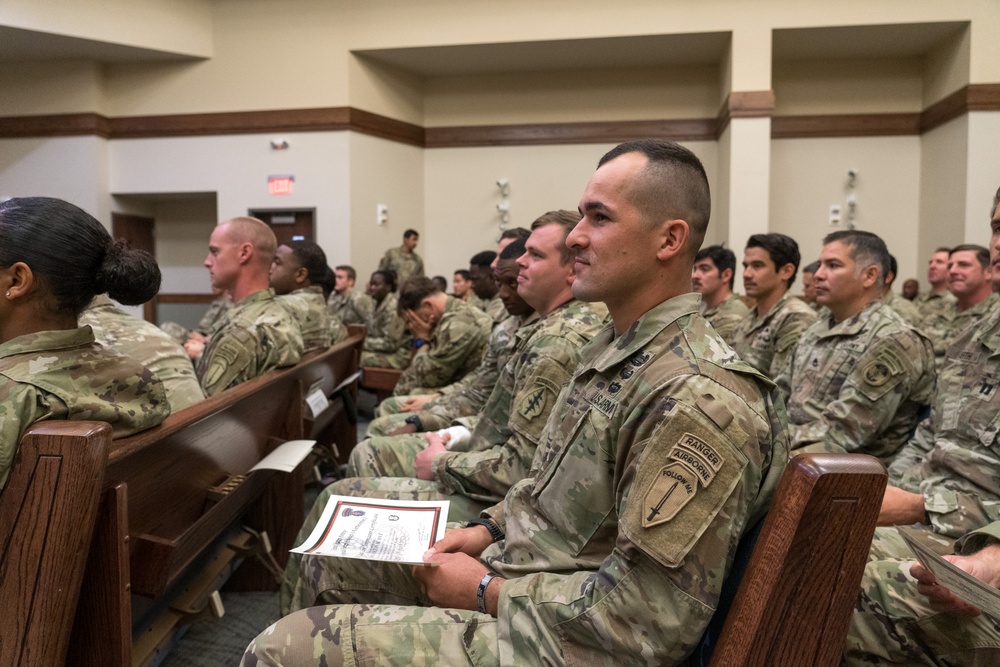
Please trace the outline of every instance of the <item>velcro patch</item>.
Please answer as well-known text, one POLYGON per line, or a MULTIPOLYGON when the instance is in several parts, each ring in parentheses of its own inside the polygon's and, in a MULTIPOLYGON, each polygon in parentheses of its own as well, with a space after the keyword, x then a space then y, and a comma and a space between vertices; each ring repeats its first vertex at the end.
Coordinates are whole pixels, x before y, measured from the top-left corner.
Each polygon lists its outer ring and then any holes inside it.
POLYGON ((679 462, 662 467, 646 494, 644 499, 643 518, 642 524, 645 529, 668 521, 674 518, 687 503, 694 498, 697 490, 697 478, 688 468, 679 462))

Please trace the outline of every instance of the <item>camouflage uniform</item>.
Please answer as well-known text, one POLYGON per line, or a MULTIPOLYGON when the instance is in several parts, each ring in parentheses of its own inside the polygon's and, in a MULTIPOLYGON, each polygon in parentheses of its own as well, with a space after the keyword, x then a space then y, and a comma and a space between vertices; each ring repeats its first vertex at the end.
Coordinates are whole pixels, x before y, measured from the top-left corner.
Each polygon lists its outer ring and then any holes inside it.
POLYGON ((357 324, 366 325, 369 318, 375 307, 374 300, 368 295, 350 288, 343 296, 335 291, 331 293, 327 303, 330 312, 344 324, 357 324))
POLYGON ((360 576, 342 582, 342 589, 323 597, 362 604, 308 609, 282 619, 251 642, 243 664, 254 665, 266 659, 285 664, 366 664, 367 660, 387 665, 468 664, 683 664, 712 616, 739 536, 763 515, 786 463, 788 450, 783 408, 769 382, 740 360, 699 315, 696 295, 684 295, 655 306, 618 338, 608 326, 585 348, 575 375, 556 400, 529 475, 512 487, 502 503, 486 511, 506 533, 506 538, 486 548, 479 560, 503 578, 497 618, 469 611, 366 603, 428 604, 406 568, 364 562, 373 577, 367 587, 360 576))
MULTIPOLYGON (((985 614, 969 619, 958 618, 932 609, 924 596, 918 592, 915 578, 909 577, 909 568, 915 562, 909 553, 901 557, 871 561, 866 565, 860 593, 846 641, 843 664, 849 667, 878 665, 991 667, 1000 663, 1000 622, 985 614)), ((989 545, 1000 543, 1000 523, 994 522, 964 537, 956 543, 956 554, 969 555, 989 545)))
MULTIPOLYGON (((440 396, 427 402, 419 413, 425 432, 446 428, 453 419, 477 414, 485 404, 496 383, 502 369, 514 351, 515 335, 518 329, 539 320, 536 312, 526 318, 511 316, 496 326, 491 333, 481 362, 478 367, 458 381, 439 389, 440 396)), ((384 436, 401 427, 412 413, 400 412, 398 408, 405 396, 387 398, 379 406, 382 415, 371 422, 367 433, 368 437, 384 436), (388 412, 384 409, 388 403, 396 403, 397 410, 388 412)))
POLYGON ((225 321, 211 338, 197 364, 197 372, 206 395, 210 396, 258 376, 273 368, 293 365, 298 362, 303 351, 303 341, 298 326, 278 303, 270 289, 264 289, 244 297, 229 312, 225 321))
POLYGON ((937 292, 928 292, 917 296, 914 302, 918 307, 921 313, 922 321, 926 321, 934 318, 942 314, 949 314, 955 312, 956 297, 947 290, 937 292))
POLYGON ((151 370, 162 383, 172 412, 177 412, 204 399, 204 395, 190 359, 183 348, 156 326, 122 311, 105 295, 98 295, 80 315, 78 322, 80 326, 89 325, 93 330, 95 339, 102 345, 134 359, 151 370))
POLYGON ((399 246, 387 250, 379 263, 378 269, 394 271, 397 280, 397 284, 401 287, 410 277, 419 276, 425 276, 422 258, 414 251, 405 254, 399 246))
POLYGON ((491 318, 481 311, 449 295, 446 301, 442 316, 427 341, 418 351, 402 374, 394 390, 395 396, 431 392, 418 390, 434 390, 457 381, 479 365, 493 322, 491 318))
POLYGON ((326 305, 321 286, 315 285, 309 287, 298 289, 284 295, 275 296, 276 300, 288 313, 298 325, 303 341, 303 353, 319 349, 325 349, 347 338, 348 333, 346 327, 330 313, 326 305))
MULTIPOLYGON (((195 331, 209 337, 219 325, 220 326, 229 310, 233 305, 232 299, 225 293, 211 302, 195 331)), ((186 342, 191 332, 185 327, 175 322, 165 322, 159 325, 160 329, 177 342, 182 345, 186 342)))
POLYGON ((470 289, 465 298, 461 299, 469 305, 477 308, 485 312, 491 301, 481 298, 470 289))
POLYGON ((495 323, 501 323, 508 315, 506 309, 498 294, 486 304, 485 311, 495 323))
POLYGON ((949 346, 962 332, 973 324, 983 319, 991 310, 1000 298, 997 294, 991 293, 987 298, 972 307, 959 312, 953 305, 950 310, 924 319, 923 324, 923 329, 932 342, 937 363, 939 370, 944 360, 945 354, 949 346))
POLYGON ((108 422, 113 427, 113 438, 120 438, 159 424, 171 413, 162 383, 151 371, 132 359, 95 343, 92 330, 85 326, 76 329, 41 332, 19 336, 0 345, 0 489, 5 485, 21 436, 32 423, 42 420, 87 420, 108 422))
POLYGON ((920 310, 914 303, 891 291, 883 297, 883 302, 890 307, 914 328, 920 329, 922 325, 923 316, 920 310))
POLYGON ((368 320, 366 337, 364 341, 360 365, 369 367, 405 369, 411 360, 411 336, 408 332, 404 321, 397 312, 397 298, 395 294, 389 294, 376 306, 368 320))
POLYGON ((723 339, 732 346, 736 329, 739 325, 748 315, 750 310, 737 295, 733 294, 713 308, 708 306, 704 299, 701 304, 700 312, 703 317, 709 321, 723 339))
POLYGON ((743 321, 737 327, 733 337, 733 347, 742 359, 768 377, 774 379, 786 371, 796 345, 803 332, 816 321, 816 312, 802 301, 785 293, 764 316, 758 316, 756 309, 752 309, 743 321))
POLYGON ((868 304, 860 313, 837 324, 830 318, 818 321, 806 330, 795 349, 788 371, 776 379, 786 396, 793 451, 858 452, 877 456, 887 463, 908 438, 924 407, 930 404, 934 389, 933 353, 929 341, 878 299, 868 304))

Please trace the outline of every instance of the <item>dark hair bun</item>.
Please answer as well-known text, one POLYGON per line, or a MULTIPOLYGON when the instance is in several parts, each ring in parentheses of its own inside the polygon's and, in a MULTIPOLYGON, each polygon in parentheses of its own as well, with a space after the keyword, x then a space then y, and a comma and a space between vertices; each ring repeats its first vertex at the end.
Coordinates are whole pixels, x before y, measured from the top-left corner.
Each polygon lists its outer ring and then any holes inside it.
POLYGON ((125 240, 119 238, 110 244, 95 278, 97 293, 108 293, 110 297, 123 304, 136 305, 147 302, 158 293, 161 282, 161 272, 153 256, 148 252, 131 248, 125 240))

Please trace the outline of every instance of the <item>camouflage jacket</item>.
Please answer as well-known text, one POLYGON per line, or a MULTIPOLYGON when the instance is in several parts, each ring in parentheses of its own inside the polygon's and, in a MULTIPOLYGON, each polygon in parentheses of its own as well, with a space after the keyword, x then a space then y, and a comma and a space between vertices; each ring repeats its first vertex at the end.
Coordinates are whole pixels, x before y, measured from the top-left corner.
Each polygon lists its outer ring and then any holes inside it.
POLYGON ((20 440, 24 432, 32 423, 42 420, 87 420, 108 422, 113 427, 113 437, 120 438, 159 424, 171 413, 162 383, 151 371, 132 359, 95 343, 92 330, 85 326, 71 330, 48 331, 19 336, 0 345, 0 489, 5 485, 20 440))
POLYGON ((422 258, 416 252, 404 253, 400 247, 394 247, 387 250, 379 263, 378 270, 390 270, 395 273, 398 285, 402 286, 410 277, 425 275, 422 258))
POLYGON ((303 352, 326 348, 347 338, 347 328, 329 312, 323 296, 322 287, 314 285, 309 287, 296 290, 288 294, 276 296, 276 300, 288 313, 298 325, 303 341, 303 352))
POLYGON ((741 534, 764 514, 787 462, 788 446, 784 410, 773 385, 736 356, 699 314, 697 296, 688 293, 654 307, 616 339, 612 326, 606 327, 585 347, 577 371, 557 398, 528 477, 512 487, 502 503, 485 511, 505 530, 506 538, 486 548, 480 560, 505 578, 500 591, 498 626, 501 664, 681 664, 700 639, 718 603, 719 592, 741 534))
POLYGON ((350 288, 343 296, 336 291, 332 292, 327 302, 330 312, 345 325, 356 324, 366 325, 371 314, 375 307, 374 300, 368 295, 350 288))
POLYGON ((468 443, 436 456, 432 464, 433 475, 442 490, 491 503, 499 502, 514 483, 526 477, 544 428, 557 396, 576 368, 582 349, 602 328, 603 318, 585 303, 573 298, 536 322, 517 330, 514 354, 504 366, 489 398, 483 408, 468 443))
POLYGON ((105 295, 98 295, 79 317, 79 326, 89 325, 93 331, 95 339, 102 345, 134 359, 151 370, 162 383, 172 412, 177 412, 204 399, 204 395, 190 359, 185 350, 169 336, 156 326, 122 311, 105 295))
POLYGON ((948 309, 923 319, 923 329, 932 342, 939 370, 949 346, 963 331, 986 316, 1000 299, 996 293, 991 293, 988 297, 974 306, 963 311, 958 312, 953 302, 948 309))
POLYGON ((924 324, 940 315, 947 317, 951 313, 955 312, 956 297, 946 290, 939 292, 929 292, 918 295, 914 302, 918 307, 921 313, 922 324, 924 324))
POLYGON ((412 337, 406 329, 406 324, 397 311, 398 300, 396 294, 388 294, 381 303, 376 305, 367 322, 367 332, 363 347, 363 351, 391 355, 399 360, 399 365, 394 367, 405 368, 410 358, 412 337))
POLYGON ((497 383, 500 373, 514 352, 517 331, 538 321, 537 312, 526 318, 511 316, 494 327, 489 339, 480 365, 460 380, 441 389, 442 396, 429 401, 419 413, 425 431, 437 430, 448 426, 453 419, 479 414, 497 383))
POLYGON ((449 295, 440 320, 426 342, 417 352, 401 376, 394 390, 395 395, 407 395, 444 386, 458 380, 479 365, 485 345, 493 324, 492 319, 481 311, 449 295))
POLYGON ((816 321, 816 312, 802 301, 785 293, 764 316, 758 316, 756 309, 752 309, 743 321, 737 327, 733 337, 733 347, 742 359, 768 377, 774 379, 785 371, 797 343, 803 332, 816 321))
POLYGON ((966 330, 949 348, 940 372, 930 416, 919 425, 913 438, 906 444, 890 467, 890 483, 923 495, 927 516, 934 531, 954 538, 1000 519, 1000 362, 1000 305, 996 305, 980 325, 966 330))
POLYGON ((726 342, 732 345, 734 341, 735 332, 740 323, 748 316, 750 310, 737 295, 733 294, 713 308, 707 306, 707 304, 703 299, 700 309, 700 313, 713 327, 726 342))
POLYGON ((232 300, 227 294, 223 294, 211 302, 206 312, 201 319, 196 330, 209 337, 221 323, 225 320, 225 316, 234 304, 232 300))
POLYGON ((933 353, 929 341, 883 302, 876 300, 866 306, 859 314, 838 323, 829 318, 818 321, 806 330, 798 344, 788 371, 778 378, 777 383, 788 396, 787 406, 793 451, 860 452, 878 457, 887 463, 906 441, 925 407, 930 404, 934 389, 933 353))
POLYGON ((485 312, 492 318, 494 322, 498 324, 507 318, 508 314, 504 305, 499 296, 497 296, 486 303, 485 312))
POLYGON ((303 351, 303 341, 298 326, 278 303, 270 289, 264 289, 244 297, 230 310, 224 322, 208 342, 197 364, 197 372, 206 395, 210 396, 260 375, 273 368, 293 365, 298 362, 303 351))
POLYGON ((891 291, 883 297, 883 302, 890 307, 914 328, 920 329, 922 325, 923 316, 916 304, 891 291))

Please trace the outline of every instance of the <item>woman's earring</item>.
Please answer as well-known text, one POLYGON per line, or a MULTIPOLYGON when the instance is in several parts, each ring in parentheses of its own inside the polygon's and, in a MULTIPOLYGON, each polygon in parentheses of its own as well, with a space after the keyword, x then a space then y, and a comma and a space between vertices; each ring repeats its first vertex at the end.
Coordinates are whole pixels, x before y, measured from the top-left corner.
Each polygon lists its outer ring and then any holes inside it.
POLYGON ((9 290, 7 290, 5 294, 6 298, 11 298, 11 294, 9 290))

